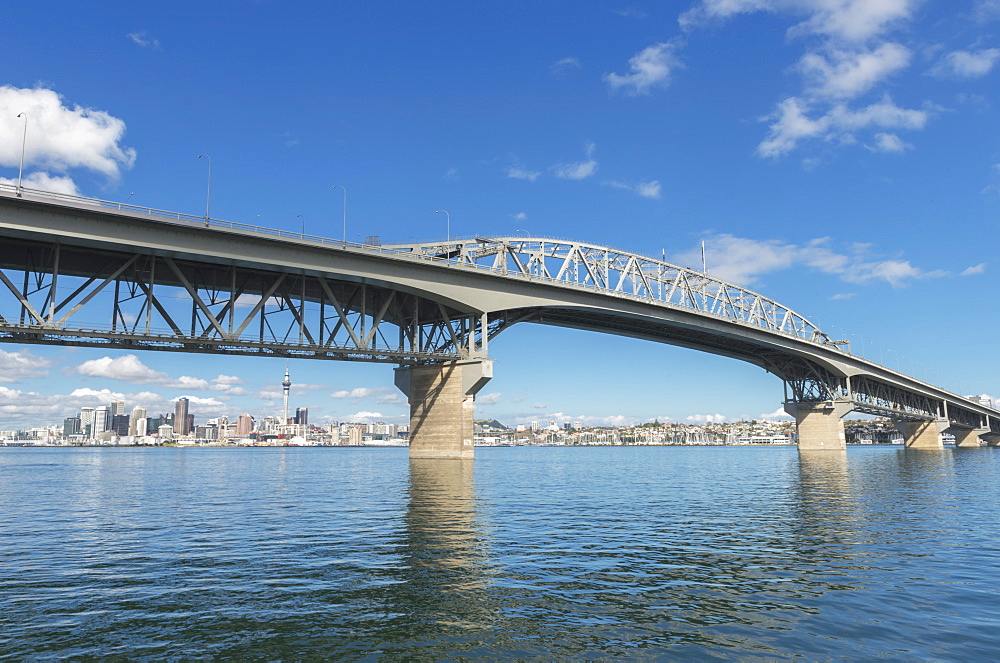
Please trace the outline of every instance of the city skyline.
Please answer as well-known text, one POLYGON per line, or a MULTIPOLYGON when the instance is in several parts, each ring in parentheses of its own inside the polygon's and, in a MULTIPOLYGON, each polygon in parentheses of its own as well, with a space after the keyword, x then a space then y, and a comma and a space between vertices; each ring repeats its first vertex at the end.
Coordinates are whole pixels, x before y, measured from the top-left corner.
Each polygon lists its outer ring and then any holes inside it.
MULTIPOLYGON (((704 0, 679 3, 509 5, 501 9, 446 2, 431 8, 353 6, 292 12, 272 5, 137 7, 111 1, 99 17, 83 6, 41 2, 25 8, 1 48, 19 67, 0 78, 0 179, 16 183, 23 149, 23 185, 199 214, 206 209, 209 167, 212 217, 355 241, 378 235, 385 243, 481 233, 567 237, 627 249, 701 270, 703 250, 709 273, 755 290, 795 310, 868 358, 962 394, 998 394, 992 330, 998 315, 988 306, 1000 203, 1000 146, 995 136, 999 9, 995 2, 766 2, 704 0), (180 21, 186 7, 197 7, 203 22, 180 21)), ((781 418, 782 383, 754 366, 711 355, 647 342, 535 325, 518 325, 491 341, 496 376, 478 395, 476 417, 516 424, 541 419, 596 424, 781 418)), ((282 413, 284 360, 0 344, 0 430, 62 419, 66 412, 122 400, 167 413, 182 396, 207 418, 241 412, 282 413)), ((315 422, 350 420, 406 423, 408 409, 389 365, 290 360, 294 394, 315 422)))

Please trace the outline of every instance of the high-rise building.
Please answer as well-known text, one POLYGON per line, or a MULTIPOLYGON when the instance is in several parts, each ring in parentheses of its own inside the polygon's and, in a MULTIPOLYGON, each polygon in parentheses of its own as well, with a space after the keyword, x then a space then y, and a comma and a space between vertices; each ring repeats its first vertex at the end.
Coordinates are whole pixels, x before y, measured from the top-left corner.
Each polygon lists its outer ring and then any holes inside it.
POLYGON ((80 432, 88 436, 93 435, 94 408, 88 407, 82 407, 80 413, 81 427, 80 432))
POLYGON ((120 415, 111 415, 111 424, 109 429, 114 431, 118 436, 123 437, 129 434, 129 415, 120 414, 120 415))
POLYGON ((129 418, 128 435, 132 436, 141 435, 145 435, 145 432, 139 433, 137 430, 137 422, 141 419, 145 419, 147 415, 147 412, 144 408, 137 406, 132 411, 129 418))
POLYGON ((125 400, 117 400, 111 402, 110 407, 110 411, 112 416, 123 415, 125 414, 125 400))
POLYGON ((173 424, 173 430, 176 435, 186 435, 189 431, 187 430, 188 418, 189 398, 182 397, 175 402, 175 410, 173 424))
POLYGON ((93 413, 93 424, 91 434, 92 437, 96 437, 102 433, 110 429, 111 423, 111 415, 109 406, 98 406, 93 413))
POLYGON ((294 423, 301 425, 308 425, 308 408, 297 408, 296 411, 294 423))
POLYGON ((71 417, 64 420, 63 431, 63 436, 68 437, 71 435, 78 435, 81 431, 81 419, 78 417, 71 417))
POLYGON ((135 420, 135 432, 132 434, 138 437, 142 437, 147 435, 149 430, 148 424, 149 420, 147 417, 142 417, 135 420))
POLYGON ((247 413, 239 416, 237 420, 236 429, 236 435, 242 437, 249 435, 254 430, 254 421, 253 416, 247 413))

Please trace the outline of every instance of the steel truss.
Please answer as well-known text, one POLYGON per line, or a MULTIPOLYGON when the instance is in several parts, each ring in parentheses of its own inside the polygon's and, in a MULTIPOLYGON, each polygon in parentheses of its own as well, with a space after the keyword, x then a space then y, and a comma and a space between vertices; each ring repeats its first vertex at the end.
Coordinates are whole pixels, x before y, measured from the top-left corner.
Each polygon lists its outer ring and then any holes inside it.
POLYGON ((804 317, 764 296, 697 271, 639 255, 584 243, 533 238, 497 237, 441 243, 384 246, 383 249, 406 251, 427 258, 447 260, 496 272, 568 284, 608 294, 641 299, 706 314, 827 345, 840 345, 804 317))
POLYGON ((0 260, 0 339, 17 342, 205 352, 231 354, 258 354, 399 363, 422 363, 486 357, 489 339, 514 321, 501 314, 460 311, 443 304, 380 284, 340 280, 335 275, 294 273, 275 266, 274 272, 246 266, 190 262, 143 252, 121 253, 91 251, 84 247, 9 241, 0 260))

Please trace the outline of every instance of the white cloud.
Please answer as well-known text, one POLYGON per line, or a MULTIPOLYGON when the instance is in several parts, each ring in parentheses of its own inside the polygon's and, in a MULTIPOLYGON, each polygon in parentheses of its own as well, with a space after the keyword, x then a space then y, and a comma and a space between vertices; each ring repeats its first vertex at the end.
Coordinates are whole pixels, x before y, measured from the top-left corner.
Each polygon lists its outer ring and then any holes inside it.
MULTIPOLYGON (((54 91, 42 88, 25 89, 0 85, 0 166, 17 167, 20 162, 24 119, 16 116, 21 113, 27 114, 27 129, 25 143, 25 165, 64 173, 73 169, 80 168, 98 172, 112 179, 118 178, 122 170, 132 167, 136 157, 135 150, 120 145, 125 133, 125 122, 103 111, 76 106, 71 108, 64 106, 62 97, 54 91)), ((52 180, 65 188, 65 183, 58 179, 52 180)))
POLYGON ((408 415, 400 415, 388 416, 376 411, 361 411, 340 417, 339 420, 343 422, 356 423, 375 423, 379 422, 394 423, 406 423, 408 420, 408 415))
POLYGON ((851 99, 867 91, 891 75, 907 67, 910 61, 910 53, 904 46, 894 43, 884 43, 874 50, 857 51, 833 50, 827 54, 812 52, 805 55, 799 62, 799 68, 810 84, 808 90, 811 96, 819 98, 840 99, 851 99))
POLYGON ((713 423, 722 423, 726 421, 726 417, 721 414, 707 414, 709 415, 701 414, 696 414, 685 417, 686 421, 698 424, 713 423))
POLYGON ((902 153, 913 146, 906 143, 895 134, 884 132, 880 132, 874 135, 874 144, 867 146, 872 152, 893 153, 902 153))
POLYGON ((758 156, 773 158, 784 156, 808 139, 819 140, 829 145, 853 145, 864 139, 854 135, 859 132, 882 130, 885 136, 867 140, 867 146, 875 151, 899 152, 909 147, 887 130, 920 130, 928 120, 927 111, 900 109, 887 98, 856 110, 846 104, 885 83, 889 77, 911 66, 911 53, 904 45, 885 38, 891 31, 905 27, 923 0, 700 0, 680 17, 680 25, 687 30, 743 14, 766 12, 793 21, 787 33, 790 38, 810 37, 808 49, 795 68, 804 78, 804 90, 779 102, 773 113, 761 119, 771 122, 769 134, 757 147, 758 156))
POLYGON ((606 74, 604 79, 613 91, 622 90, 631 95, 648 94, 654 87, 665 87, 669 84, 672 72, 682 66, 675 53, 679 48, 679 42, 660 42, 644 49, 629 59, 629 73, 622 75, 614 73, 606 74))
MULTIPOLYGON (((901 287, 913 280, 943 277, 949 273, 943 270, 923 270, 913 266, 906 260, 873 258, 870 245, 854 244, 844 253, 829 247, 830 238, 818 238, 801 245, 775 240, 757 240, 724 234, 706 238, 706 261, 710 275, 726 281, 745 286, 753 285, 763 275, 796 267, 804 267, 835 276, 846 282, 860 284, 875 281, 882 281, 894 287, 901 287)), ((701 266, 701 249, 699 245, 673 257, 674 262, 684 265, 701 266)), ((853 295, 835 296, 841 298, 853 295)))
POLYGON ((52 363, 50 359, 32 355, 28 350, 11 352, 0 350, 0 383, 13 383, 24 379, 48 376, 48 370, 52 363))
POLYGON ((787 421, 794 418, 790 416, 783 410, 785 409, 779 407, 778 409, 771 413, 764 413, 759 416, 759 419, 765 421, 787 421))
POLYGON ((973 17, 980 22, 988 22, 994 20, 1000 19, 1000 0, 974 0, 973 17))
POLYGON ((581 69, 582 65, 579 59, 575 57, 566 57, 555 62, 550 66, 550 70, 555 74, 559 75, 563 74, 569 70, 576 69, 581 69))
POLYGON ((554 165, 550 169, 555 176, 563 179, 580 180, 588 178, 594 175, 598 169, 598 162, 592 157, 596 147, 594 143, 588 143, 586 146, 586 152, 587 160, 578 162, 567 163, 554 165))
POLYGON ((70 372, 91 377, 111 379, 138 384, 154 384, 166 387, 185 389, 231 391, 230 386, 225 381, 235 379, 228 376, 219 376, 223 381, 214 385, 205 379, 188 376, 182 376, 175 378, 146 366, 136 355, 128 354, 117 357, 107 356, 83 362, 70 372))
POLYGON ((499 392, 495 392, 476 397, 475 400, 476 404, 483 405, 492 405, 500 403, 502 394, 499 392))
POLYGON ((545 409, 548 407, 547 403, 543 403, 539 402, 534 404, 533 407, 537 409, 545 409))
POLYGON ((809 107, 803 100, 793 97, 783 100, 772 114, 764 119, 774 120, 770 127, 770 135, 758 145, 757 152, 762 157, 780 157, 791 151, 804 139, 818 139, 829 142, 852 143, 856 141, 855 132, 873 129, 904 129, 915 130, 924 128, 930 114, 926 111, 900 108, 887 96, 880 101, 858 110, 852 110, 842 104, 837 104, 824 114, 814 119, 808 117, 809 107))
POLYGON ((526 213, 524 212, 520 212, 513 215, 513 218, 519 221, 522 221, 527 219, 528 218, 526 213))
POLYGON ((86 376, 113 379, 136 383, 161 383, 169 380, 169 376, 164 373, 156 371, 144 365, 136 355, 129 354, 114 358, 108 356, 86 361, 76 367, 75 372, 86 376))
POLYGON ((389 394, 380 395, 376 400, 376 404, 385 404, 400 405, 404 406, 408 405, 408 401, 402 394, 396 393, 389 394))
POLYGON ((990 72, 1000 57, 1000 49, 995 48, 972 51, 960 50, 946 54, 931 70, 931 74, 943 77, 976 78, 984 76, 990 72))
POLYGON ((986 263, 981 263, 975 266, 971 266, 962 271, 960 275, 963 276, 977 275, 985 272, 986 263))
POLYGON ((126 35, 132 42, 142 47, 151 49, 157 51, 161 50, 159 40, 151 36, 146 31, 140 31, 138 32, 133 32, 126 35))
POLYGON ((236 376, 229 376, 221 374, 211 381, 219 385, 240 385, 245 384, 243 380, 236 376))
POLYGON ((541 174, 539 171, 533 171, 519 167, 511 167, 507 169, 507 176, 510 178, 523 180, 531 182, 535 182, 541 174))
MULTIPOLYGON (((64 176, 53 176, 45 172, 33 172, 22 177, 21 183, 23 187, 27 188, 56 193, 72 195, 80 195, 75 183, 71 178, 64 176)), ((0 177, 0 183, 17 186, 17 179, 0 177)))
POLYGON ((444 181, 456 181, 460 180, 459 170, 455 167, 450 167, 443 176, 444 181))
POLYGON ((633 184, 622 182, 614 180, 602 182, 603 185, 618 189, 627 190, 641 197, 652 199, 660 199, 661 195, 661 184, 656 180, 646 181, 633 184))
POLYGON ((852 298, 856 296, 856 293, 839 293, 832 295, 831 300, 837 301, 842 300, 847 300, 852 298))
POLYGON ((349 390, 342 390, 332 393, 330 397, 337 399, 352 399, 356 401, 369 397, 392 391, 388 388, 383 387, 377 388, 371 388, 359 387, 349 390))

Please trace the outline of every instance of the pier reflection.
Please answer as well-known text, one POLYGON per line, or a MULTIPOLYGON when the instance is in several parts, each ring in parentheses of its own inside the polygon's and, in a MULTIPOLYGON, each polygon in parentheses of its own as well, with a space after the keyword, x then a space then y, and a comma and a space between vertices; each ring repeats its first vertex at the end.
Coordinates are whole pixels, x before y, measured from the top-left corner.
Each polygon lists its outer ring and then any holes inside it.
POLYGON ((409 498, 404 530, 405 546, 402 555, 406 569, 405 584, 397 589, 405 594, 409 613, 427 630, 426 637, 456 637, 456 633, 437 632, 433 625, 471 630, 489 627, 495 619, 498 610, 487 594, 490 572, 487 553, 488 546, 478 521, 477 502, 473 479, 473 462, 458 460, 412 459, 410 463, 408 492, 409 498))

